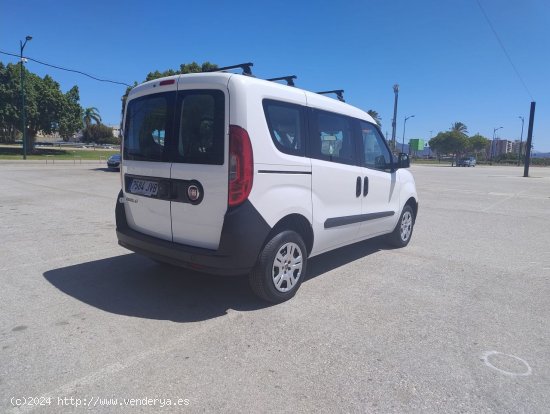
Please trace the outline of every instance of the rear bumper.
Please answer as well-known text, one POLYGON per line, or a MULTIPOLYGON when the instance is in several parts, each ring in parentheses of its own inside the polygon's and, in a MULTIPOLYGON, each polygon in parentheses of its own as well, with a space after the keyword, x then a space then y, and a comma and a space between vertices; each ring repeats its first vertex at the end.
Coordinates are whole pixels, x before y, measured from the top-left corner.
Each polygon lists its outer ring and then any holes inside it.
MULTIPOLYGON (((271 229, 248 200, 240 206, 228 211, 225 216, 218 250, 212 250, 171 242, 144 234, 129 228, 126 218, 124 204, 117 201, 116 208, 117 237, 119 245, 137 253, 165 262, 182 267, 211 274, 226 275, 239 275, 249 273, 256 263, 259 254, 271 229)), ((118 198, 123 197, 121 190, 118 198)))

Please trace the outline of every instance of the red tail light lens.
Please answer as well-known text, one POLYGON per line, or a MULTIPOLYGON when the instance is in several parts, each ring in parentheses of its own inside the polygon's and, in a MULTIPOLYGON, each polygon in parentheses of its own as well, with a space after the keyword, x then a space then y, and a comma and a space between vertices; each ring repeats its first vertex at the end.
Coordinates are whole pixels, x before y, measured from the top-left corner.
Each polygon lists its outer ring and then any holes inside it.
POLYGON ((228 203, 231 207, 239 205, 245 201, 248 197, 252 188, 253 180, 253 154, 250 139, 246 130, 236 125, 230 125, 229 132, 229 184, 228 203))

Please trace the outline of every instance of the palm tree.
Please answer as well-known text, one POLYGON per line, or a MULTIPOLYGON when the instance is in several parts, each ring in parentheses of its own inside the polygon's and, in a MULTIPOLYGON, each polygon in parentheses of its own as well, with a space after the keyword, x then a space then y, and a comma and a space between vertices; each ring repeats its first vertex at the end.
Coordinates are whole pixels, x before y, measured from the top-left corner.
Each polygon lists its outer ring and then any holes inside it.
POLYGON ((377 111, 371 109, 366 112, 374 119, 374 120, 380 127, 381 125, 381 118, 377 111))
POLYGON ((460 133, 464 135, 466 135, 468 134, 468 130, 466 125, 464 123, 460 122, 454 122, 451 127, 451 131, 459 132, 460 133))
POLYGON ((97 108, 93 107, 89 107, 84 110, 83 122, 84 122, 86 128, 88 128, 91 124, 93 120, 96 124, 100 124, 102 120, 97 108))

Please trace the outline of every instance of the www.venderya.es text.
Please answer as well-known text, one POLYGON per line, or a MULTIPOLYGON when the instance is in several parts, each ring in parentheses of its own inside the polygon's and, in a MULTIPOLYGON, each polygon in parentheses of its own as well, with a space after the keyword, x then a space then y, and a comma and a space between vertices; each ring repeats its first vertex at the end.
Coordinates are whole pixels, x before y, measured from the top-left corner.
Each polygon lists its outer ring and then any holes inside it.
POLYGON ((123 407, 132 407, 145 406, 162 408, 167 407, 184 407, 190 405, 190 400, 186 398, 162 398, 154 397, 129 398, 101 397, 93 396, 80 398, 76 397, 57 397, 43 396, 41 397, 13 397, 9 400, 14 407, 32 406, 41 407, 47 406, 72 407, 85 407, 89 408, 96 407, 116 406, 123 407))

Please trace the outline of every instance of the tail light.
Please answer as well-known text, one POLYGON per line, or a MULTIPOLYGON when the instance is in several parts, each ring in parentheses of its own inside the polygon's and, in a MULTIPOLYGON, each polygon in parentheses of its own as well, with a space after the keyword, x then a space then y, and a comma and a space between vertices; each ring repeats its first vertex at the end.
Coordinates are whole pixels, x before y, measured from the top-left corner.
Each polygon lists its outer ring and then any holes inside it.
POLYGON ((253 154, 250 139, 246 130, 236 125, 230 125, 229 132, 229 182, 228 203, 230 207, 238 206, 245 201, 248 197, 252 188, 253 180, 253 154))

